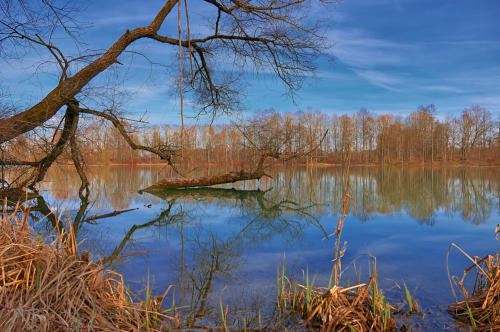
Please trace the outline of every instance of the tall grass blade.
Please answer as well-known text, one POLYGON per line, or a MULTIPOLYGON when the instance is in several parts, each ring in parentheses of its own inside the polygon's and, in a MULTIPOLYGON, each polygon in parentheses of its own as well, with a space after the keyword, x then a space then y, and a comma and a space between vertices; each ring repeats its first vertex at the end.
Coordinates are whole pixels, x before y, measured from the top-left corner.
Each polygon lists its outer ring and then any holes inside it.
POLYGON ((474 331, 477 331, 477 327, 476 322, 474 318, 470 307, 468 303, 466 301, 466 305, 469 317, 470 322, 474 331))
POLYGON ((413 312, 413 301, 412 296, 410 292, 407 287, 406 283, 404 283, 405 293, 407 303, 408 307, 410 313, 413 312))

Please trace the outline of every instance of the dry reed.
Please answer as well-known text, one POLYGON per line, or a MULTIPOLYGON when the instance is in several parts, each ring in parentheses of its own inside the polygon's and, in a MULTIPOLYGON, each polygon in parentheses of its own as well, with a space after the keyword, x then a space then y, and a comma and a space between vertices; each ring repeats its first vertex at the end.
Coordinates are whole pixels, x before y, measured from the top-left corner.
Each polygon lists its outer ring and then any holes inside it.
POLYGON ((286 277, 281 279, 279 298, 279 308, 290 313, 299 313, 307 325, 322 331, 396 331, 396 322, 392 316, 396 309, 387 302, 385 297, 379 289, 375 272, 367 284, 362 283, 354 286, 342 288, 336 285, 327 288, 319 287, 314 287, 307 276, 306 286, 296 283, 292 284, 286 277))
POLYGON ((156 330, 167 317, 162 303, 165 296, 152 298, 149 288, 145 300, 140 300, 128 290, 121 275, 108 269, 104 269, 102 265, 88 261, 88 253, 84 251, 80 257, 76 240, 71 229, 71 221, 66 222, 69 227, 63 229, 51 242, 40 238, 28 222, 29 210, 22 211, 17 206, 13 213, 7 213, 6 204, 0 217, 0 331, 123 331, 156 330))
MULTIPOLYGON (((467 258, 473 262, 473 265, 464 271, 461 279, 455 276, 450 277, 450 282, 456 302, 448 305, 447 310, 457 323, 470 326, 474 331, 500 331, 500 262, 499 253, 492 255, 488 255, 484 258, 476 257, 472 258, 459 247, 453 243, 450 249, 454 247, 464 254, 467 258), (475 271, 475 281, 471 294, 464 284, 467 277, 471 271, 475 271), (458 302, 453 283, 457 286, 464 299, 458 302)), ((500 227, 497 225, 496 234, 498 240, 498 231, 500 227)))

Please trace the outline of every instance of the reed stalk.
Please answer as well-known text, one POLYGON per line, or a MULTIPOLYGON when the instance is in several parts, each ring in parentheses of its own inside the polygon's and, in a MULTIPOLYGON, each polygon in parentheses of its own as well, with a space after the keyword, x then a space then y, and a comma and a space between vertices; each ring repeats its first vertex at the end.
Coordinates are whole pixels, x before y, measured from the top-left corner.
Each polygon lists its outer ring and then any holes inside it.
MULTIPOLYGON (((494 254, 483 257, 472 257, 457 245, 452 243, 447 255, 447 261, 452 247, 458 250, 474 264, 464 271, 462 277, 451 276, 448 268, 448 273, 452 292, 455 298, 455 302, 447 306, 447 311, 458 324, 469 326, 472 330, 481 332, 485 331, 500 331, 500 258, 498 252, 494 254), (471 272, 475 272, 475 279, 473 288, 471 290, 466 288, 466 280, 471 272), (463 300, 458 299, 455 287, 463 298, 463 300)), ((496 226, 495 235, 500 241, 498 237, 500 226, 496 226)))
MULTIPOLYGON (((171 288, 163 296, 151 297, 152 292, 148 281, 145 300, 131 293, 120 274, 88 259, 88 252, 79 253, 78 246, 69 217, 52 240, 42 239, 28 223, 29 208, 23 210, 19 205, 9 214, 4 204, 3 212, 0 216, 0 331, 91 331, 115 331, 120 330, 135 331, 140 330, 159 331, 163 322, 174 319, 161 304, 171 288)), ((59 218, 58 223, 63 224, 63 220, 59 218)))

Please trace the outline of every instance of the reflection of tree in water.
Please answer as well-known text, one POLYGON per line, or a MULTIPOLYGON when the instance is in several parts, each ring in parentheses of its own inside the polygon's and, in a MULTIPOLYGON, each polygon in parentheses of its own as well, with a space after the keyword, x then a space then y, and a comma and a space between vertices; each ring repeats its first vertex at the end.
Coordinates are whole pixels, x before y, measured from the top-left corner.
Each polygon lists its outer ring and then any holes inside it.
MULTIPOLYGON (((67 210, 63 207, 57 208, 48 204, 43 195, 36 191, 33 194, 34 197, 23 204, 22 209, 29 210, 29 215, 30 221, 38 232, 49 235, 55 230, 62 234, 72 231, 77 238, 83 239, 86 234, 82 234, 82 230, 89 230, 84 226, 99 225, 98 221, 102 219, 109 218, 135 209, 124 210, 120 211, 114 211, 110 213, 96 214, 89 214, 94 206, 94 202, 89 199, 90 195, 90 191, 81 191, 78 195, 78 204, 76 209, 67 210)), ((11 207, 14 209, 15 204, 11 207)))
POLYGON ((490 196, 491 190, 490 184, 484 181, 475 181, 466 175, 467 170, 463 169, 461 192, 461 207, 462 218, 465 220, 469 220, 476 224, 480 223, 487 219, 491 214, 492 207, 494 206, 494 198, 491 194, 490 196))
MULTIPOLYGON (((341 171, 336 169, 327 170, 317 169, 312 171, 303 169, 279 172, 271 181, 272 189, 267 191, 208 188, 169 191, 158 194, 158 200, 165 200, 165 206, 155 219, 132 226, 119 244, 111 250, 106 250, 107 256, 103 259, 108 262, 130 251, 134 246, 134 234, 140 230, 155 228, 168 229, 170 234, 181 240, 180 264, 176 259, 171 270, 182 303, 186 306, 186 325, 193 325, 203 316, 219 314, 216 286, 221 279, 230 280, 242 264, 241 252, 270 240, 277 235, 294 242, 300 239, 306 224, 315 224, 322 229, 316 217, 340 206, 342 187, 341 171), (229 232, 215 232, 201 220, 195 219, 185 208, 194 204, 194 211, 200 205, 224 206, 238 209, 240 214, 229 232), (331 203, 329 207, 309 202, 331 203)), ((490 216, 498 197, 500 179, 497 172, 461 168, 447 169, 384 169, 373 167, 351 170, 351 191, 353 198, 351 212, 366 221, 374 213, 394 214, 403 211, 424 223, 433 225, 436 210, 441 209, 454 213, 459 212, 464 218, 474 223, 480 223, 490 216)), ((93 189, 100 188, 102 192, 91 196, 113 195, 117 191, 123 190, 122 195, 127 195, 126 191, 143 186, 137 184, 136 176, 130 176, 130 170, 124 169, 119 175, 111 171, 99 175, 93 189), (109 186, 109 182, 123 182, 119 185, 109 186)), ((80 207, 72 213, 74 230, 79 232, 87 222, 88 212, 92 205, 89 200, 80 198, 80 207)), ((41 196, 32 207, 33 217, 40 218, 50 212, 48 205, 41 196)), ((48 220, 55 226, 55 218, 49 215, 48 220)), ((145 178, 154 176, 143 170, 145 178)), ((126 208, 128 204, 121 204, 119 199, 117 205, 126 208)), ((144 201, 150 201, 149 197, 144 197, 144 201)))
POLYGON ((104 260, 108 262, 127 252, 135 231, 150 227, 161 227, 168 230, 170 235, 180 239, 181 246, 180 263, 176 259, 171 270, 175 275, 175 284, 177 288, 178 303, 185 307, 183 317, 185 326, 193 326, 201 318, 218 314, 215 285, 217 281, 224 280, 224 285, 235 277, 235 272, 241 267, 242 261, 241 253, 253 246, 257 246, 275 236, 279 236, 291 241, 301 237, 303 228, 309 223, 320 225, 310 213, 310 209, 315 207, 311 204, 302 206, 291 201, 273 201, 267 198, 265 192, 257 190, 243 191, 231 189, 204 188, 200 189, 173 190, 158 192, 158 196, 165 200, 166 206, 157 218, 142 224, 132 226, 123 239, 104 260), (241 213, 232 231, 223 233, 212 230, 209 223, 194 217, 197 207, 191 207, 189 211, 185 210, 187 201, 202 201, 206 199, 219 202, 225 201, 240 209, 241 213))
MULTIPOLYGON (((351 171, 351 193, 353 197, 350 212, 364 222, 375 214, 385 214, 406 213, 424 223, 433 225, 436 211, 461 214, 463 218, 474 223, 480 223, 487 219, 497 204, 494 199, 500 200, 500 178, 498 168, 477 167, 473 168, 453 167, 425 168, 375 167, 353 167, 351 171)), ((236 189, 255 190, 260 186, 273 189, 266 193, 266 198, 275 201, 293 201, 303 206, 309 202, 323 203, 315 206, 310 210, 317 216, 331 213, 339 210, 342 203, 343 185, 341 168, 290 168, 274 171, 273 178, 254 182, 248 181, 231 185, 236 189)), ((147 204, 152 200, 135 194, 136 189, 148 186, 169 171, 161 167, 137 167, 113 166, 100 169, 89 167, 95 209, 105 209, 111 206, 115 209, 125 209, 135 200, 142 200, 147 204)), ((46 180, 54 180, 45 184, 44 188, 58 193, 58 197, 77 198, 78 175, 69 172, 64 167, 53 171, 46 180)), ((214 204, 224 206, 238 205, 237 201, 220 199, 213 195, 204 195, 201 191, 196 199, 207 205, 214 204)))
MULTIPOLYGON (((350 212, 363 221, 369 220, 370 216, 376 213, 390 215, 397 213, 406 213, 423 223, 430 225, 435 224, 435 213, 440 210, 450 213, 459 212, 464 219, 476 223, 484 222, 490 215, 495 206, 494 198, 499 196, 500 180, 498 168, 462 168, 458 167, 442 168, 359 167, 354 167, 351 171, 351 193, 353 197, 350 212)), ((287 187, 285 197, 295 197, 298 202, 311 201, 327 203, 329 209, 338 210, 342 201, 342 174, 340 168, 324 169, 319 168, 308 172, 304 170, 300 171, 290 170, 291 175, 279 177, 275 179, 274 187, 287 187), (304 186, 308 188, 314 187, 315 191, 300 189, 304 186), (307 183, 308 176, 315 179, 307 183)))
MULTIPOLYGON (((93 254, 107 252, 101 261, 106 265, 121 259, 140 247, 135 245, 134 235, 140 230, 153 229, 168 230, 170 235, 174 234, 174 239, 180 239, 181 247, 181 255, 175 260, 171 270, 171 280, 177 287, 177 303, 182 303, 184 324, 188 326, 193 326, 198 323, 200 317, 218 317, 216 282, 223 280, 224 285, 234 278, 243 263, 241 253, 278 235, 288 241, 296 241, 301 238, 304 227, 308 224, 315 224, 327 235, 312 213, 315 204, 300 205, 290 200, 275 201, 268 197, 266 192, 258 190, 245 191, 219 188, 201 188, 203 189, 180 190, 158 193, 158 197, 165 201, 165 206, 154 219, 133 225, 118 244, 110 250, 96 247, 91 249, 93 254), (240 213, 230 232, 222 234, 209 228, 210 224, 194 217, 197 204, 186 204, 191 207, 189 211, 185 210, 186 202, 195 202, 201 204, 208 199, 212 203, 226 204, 239 209, 240 213)), ((72 227, 78 240, 82 240, 90 229, 100 225, 93 221, 94 216, 89 216, 92 205, 87 195, 79 195, 79 207, 71 213, 72 227)), ((31 201, 31 217, 33 221, 46 220, 46 231, 69 226, 57 221, 57 217, 41 195, 31 201)))
MULTIPOLYGON (((50 208, 44 197, 37 192, 33 193, 34 198, 30 199, 23 205, 23 209, 29 209, 29 216, 32 222, 37 222, 37 229, 40 230, 40 227, 47 226, 44 230, 46 232, 50 232, 57 228, 60 232, 63 228, 68 226, 64 222, 59 220, 59 216, 62 210, 58 212, 56 208, 50 208), (39 223, 44 220, 48 221, 45 223, 39 223)), ((80 229, 87 222, 87 214, 91 206, 91 203, 88 198, 88 195, 81 195, 78 209, 70 215, 72 221, 71 226, 76 235, 78 234, 80 229)), ((14 202, 12 208, 16 205, 14 202)))
POLYGON ((439 209, 450 213, 461 212, 464 219, 476 223, 484 222, 489 216, 494 208, 493 193, 493 186, 498 186, 497 179, 481 172, 480 170, 459 168, 455 169, 441 168, 437 169, 395 169, 389 172, 382 170, 378 173, 377 188, 377 193, 380 200, 384 201, 384 213, 405 212, 423 223, 431 225, 435 224, 435 214, 439 209))
MULTIPOLYGON (((249 231, 261 239, 265 239, 277 233, 280 234, 289 233, 287 237, 292 238, 301 234, 303 225, 307 223, 315 224, 321 228, 321 224, 317 221, 317 217, 315 211, 319 205, 311 202, 303 203, 297 203, 292 200, 284 200, 278 195, 271 196, 273 190, 241 190, 221 188, 197 188, 193 189, 179 189, 158 191, 151 194, 164 199, 181 199, 185 202, 189 202, 197 204, 208 204, 218 206, 230 206, 239 210, 242 218, 249 221, 243 229, 242 227, 241 234, 249 231)), ((244 237, 249 239, 248 234, 244 237)), ((326 231, 323 230, 326 236, 326 231)))
POLYGON ((101 261, 105 264, 110 264, 116 260, 123 252, 125 246, 132 247, 133 237, 134 233, 139 230, 148 228, 153 227, 159 228, 163 228, 168 225, 173 224, 179 221, 181 217, 181 213, 173 213, 172 209, 174 206, 174 201, 169 201, 166 207, 162 209, 160 214, 155 218, 147 222, 140 224, 134 224, 127 232, 123 238, 118 245, 114 248, 112 252, 104 257, 101 261))
MULTIPOLYGON (((94 202, 94 209, 108 209, 111 207, 116 210, 125 209, 129 207, 137 190, 147 184, 155 182, 162 173, 167 171, 165 167, 154 167, 134 168, 126 166, 109 166, 107 167, 88 167, 88 176, 91 188, 91 195, 89 199, 94 202)), ((49 191, 55 199, 78 200, 78 189, 80 184, 80 180, 77 174, 68 167, 63 166, 59 167, 52 167, 49 171, 45 181, 40 185, 42 191, 49 191)))

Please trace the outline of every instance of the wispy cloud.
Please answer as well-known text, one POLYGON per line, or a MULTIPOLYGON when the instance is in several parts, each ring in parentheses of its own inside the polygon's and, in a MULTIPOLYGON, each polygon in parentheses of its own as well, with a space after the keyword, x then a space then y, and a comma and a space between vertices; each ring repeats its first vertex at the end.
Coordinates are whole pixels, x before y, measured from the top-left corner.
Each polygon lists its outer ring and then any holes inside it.
POLYGON ((475 97, 471 99, 471 104, 478 104, 483 105, 487 107, 494 107, 497 111, 499 107, 500 109, 500 96, 496 95, 494 96, 487 96, 475 97))
POLYGON ((143 98, 147 100, 149 98, 154 97, 160 94, 167 93, 168 91, 168 86, 166 85, 161 86, 157 86, 142 84, 144 85, 136 84, 137 85, 131 84, 133 85, 128 85, 124 87, 124 90, 129 93, 135 97, 143 98))
POLYGON ((454 93, 461 93, 465 92, 465 90, 461 88, 455 86, 449 85, 422 85, 424 86, 420 86, 416 87, 417 89, 425 91, 447 92, 454 93))
POLYGON ((107 16, 106 17, 102 16, 95 17, 90 19, 90 20, 95 28, 103 28, 107 26, 120 26, 120 28, 123 26, 129 26, 135 23, 148 23, 155 17, 155 13, 151 12, 151 13, 131 15, 127 15, 107 16))
POLYGON ((418 46, 400 43, 385 39, 376 38, 363 31, 358 29, 354 30, 353 29, 341 30, 337 29, 330 32, 328 38, 333 44, 332 52, 334 56, 347 65, 362 68, 369 68, 388 65, 390 66, 405 65, 409 60, 409 55, 418 51, 418 46))
POLYGON ((368 31, 360 29, 337 29, 329 33, 329 38, 335 45, 332 50, 334 56, 360 78, 372 85, 382 88, 391 92, 420 94, 431 93, 452 94, 498 92, 492 91, 492 87, 497 86, 498 80, 496 67, 490 67, 486 70, 480 65, 453 66, 456 61, 473 61, 478 54, 489 54, 500 47, 500 43, 493 40, 461 40, 449 41, 443 40, 415 41, 404 43, 390 39, 378 38, 368 31))
POLYGON ((374 85, 384 88, 388 90, 398 92, 402 91, 401 85, 406 81, 401 75, 397 75, 387 72, 373 70, 353 69, 354 72, 360 77, 368 81, 374 85))

